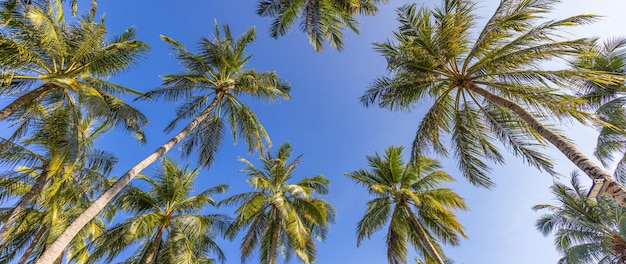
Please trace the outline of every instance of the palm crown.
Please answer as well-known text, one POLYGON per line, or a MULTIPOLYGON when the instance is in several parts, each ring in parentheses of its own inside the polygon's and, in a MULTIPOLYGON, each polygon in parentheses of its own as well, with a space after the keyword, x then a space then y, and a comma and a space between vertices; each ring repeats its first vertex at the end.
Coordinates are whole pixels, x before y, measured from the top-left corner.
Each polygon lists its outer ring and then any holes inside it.
POLYGON ((555 183, 550 189, 559 203, 558 205, 542 204, 534 206, 535 210, 549 211, 538 219, 536 225, 537 229, 545 235, 554 234, 554 243, 563 256, 558 263, 560 264, 575 263, 626 263, 626 210, 612 200, 605 196, 598 197, 597 201, 587 197, 587 192, 579 181, 575 173, 570 181, 571 187, 561 183, 555 183))
POLYGON ((3 28, 9 33, 0 35, 0 95, 15 95, 19 97, 0 110, 0 120, 10 117, 20 124, 18 131, 27 129, 30 118, 45 115, 45 109, 52 109, 62 107, 70 107, 87 111, 92 116, 119 126, 135 133, 140 140, 144 140, 142 126, 147 123, 148 118, 116 96, 129 93, 141 94, 129 88, 107 81, 106 78, 126 69, 147 50, 148 45, 135 39, 135 31, 131 28, 107 41, 106 37, 107 31, 103 21, 96 21, 96 9, 94 3, 88 14, 79 19, 76 23, 66 23, 60 2, 50 1, 40 8, 34 5, 25 9, 21 12, 13 12, 3 28))
POLYGON ((240 170, 248 175, 248 182, 255 191, 231 196, 220 203, 228 205, 239 205, 236 211, 237 216, 226 233, 232 240, 243 228, 248 228, 241 243, 242 262, 252 254, 254 249, 258 247, 260 252, 260 263, 266 263, 273 264, 277 263, 278 250, 288 258, 294 253, 305 263, 311 263, 315 261, 315 254, 316 248, 314 238, 323 240, 327 232, 328 224, 334 222, 335 212, 334 207, 325 201, 314 197, 315 193, 324 195, 328 193, 329 181, 321 175, 313 177, 307 177, 295 183, 289 183, 299 162, 299 157, 289 163, 292 149, 288 143, 284 143, 279 148, 275 157, 268 151, 263 152, 261 156, 262 167, 258 168, 248 161, 242 158, 247 168, 240 170))
POLYGON ((157 174, 151 177, 140 175, 140 179, 147 183, 150 189, 146 192, 135 186, 128 186, 114 202, 115 206, 130 214, 130 218, 112 227, 101 235, 91 246, 94 250, 90 258, 90 262, 103 258, 109 263, 124 250, 134 244, 142 242, 142 246, 137 249, 134 255, 127 260, 131 263, 211 263, 214 261, 208 254, 216 254, 219 260, 223 261, 226 257, 213 239, 225 231, 228 224, 228 217, 220 214, 205 215, 200 213, 205 207, 216 204, 211 195, 223 193, 228 187, 224 185, 218 185, 202 191, 196 195, 191 195, 194 185, 194 181, 199 174, 198 168, 191 170, 187 167, 182 168, 165 157, 157 174))
POLYGON ((419 250, 428 262, 444 263, 444 256, 439 242, 452 245, 458 245, 460 237, 466 237, 460 224, 451 209, 467 209, 463 198, 448 188, 441 188, 440 185, 445 182, 454 181, 453 177, 441 170, 441 165, 438 161, 421 156, 411 165, 405 163, 402 159, 402 147, 389 147, 382 158, 377 152, 375 156, 367 156, 370 170, 360 169, 347 175, 357 183, 363 185, 375 198, 367 203, 367 210, 357 226, 357 245, 389 223, 387 238, 387 254, 389 263, 406 263, 408 255, 408 243, 419 250))
POLYGON ((280 79, 275 72, 259 72, 253 69, 244 69, 246 63, 252 56, 245 53, 245 47, 255 39, 255 31, 252 27, 235 40, 232 36, 230 29, 226 24, 223 28, 224 37, 216 22, 216 34, 215 39, 202 38, 199 43, 200 51, 195 54, 190 52, 180 43, 166 36, 162 36, 163 40, 172 45, 177 57, 186 69, 182 72, 177 74, 168 74, 163 76, 164 87, 148 91, 143 98, 163 98, 167 101, 174 102, 185 101, 177 110, 177 117, 168 126, 165 130, 171 131, 179 121, 207 113, 207 118, 200 122, 183 143, 181 148, 186 155, 197 152, 201 166, 208 166, 213 160, 213 155, 221 143, 224 132, 224 122, 229 123, 234 139, 243 138, 251 150, 263 147, 262 140, 270 141, 269 136, 253 111, 239 98, 245 95, 271 101, 275 100, 280 97, 289 98, 290 86, 280 79))

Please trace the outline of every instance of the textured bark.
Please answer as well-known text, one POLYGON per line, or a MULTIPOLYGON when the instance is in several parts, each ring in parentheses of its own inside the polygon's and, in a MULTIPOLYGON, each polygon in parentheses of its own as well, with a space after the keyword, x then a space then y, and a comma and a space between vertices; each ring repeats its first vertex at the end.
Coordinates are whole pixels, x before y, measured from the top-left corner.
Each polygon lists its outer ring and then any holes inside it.
POLYGON ((53 264, 61 264, 62 260, 63 260, 63 256, 65 255, 66 250, 63 250, 61 253, 54 262, 53 264))
POLYGON ((41 86, 21 96, 12 102, 1 110, 0 111, 0 120, 4 120, 18 109, 35 99, 46 92, 56 87, 52 84, 45 83, 41 86))
POLYGON ((438 264, 445 264, 444 260, 443 259, 432 243, 430 237, 426 232, 423 227, 419 222, 417 218, 409 206, 405 204, 404 207, 407 211, 409 214, 414 225, 418 230, 418 236, 421 237, 425 245, 424 246, 431 252, 428 252, 432 258, 433 257, 436 260, 438 264))
POLYGON ((191 131, 201 122, 208 117, 211 111, 216 107, 218 103, 224 96, 224 92, 218 92, 209 106, 204 110, 181 131, 147 157, 128 170, 125 174, 110 187, 79 216, 75 219, 57 239, 48 247, 35 264, 52 264, 56 257, 60 255, 70 242, 86 224, 90 221, 122 190, 137 174, 163 156, 185 137, 191 131))
POLYGON ((146 258, 144 262, 144 264, 150 264, 154 258, 157 252, 160 245, 162 239, 162 235, 165 228, 165 225, 161 225, 158 229, 153 242, 148 252, 148 256, 146 256, 146 258))
POLYGON ((481 88, 474 84, 468 84, 466 88, 482 96, 491 102, 498 105, 509 109, 515 113, 545 139, 552 144, 558 149, 572 162, 593 180, 598 179, 603 180, 606 187, 605 192, 623 207, 626 207, 626 188, 621 184, 611 175, 592 161, 584 154, 577 149, 576 146, 554 132, 544 125, 528 111, 519 104, 481 88))
POLYGON ((6 234, 11 226, 17 221, 19 214, 25 209, 28 204, 30 204, 34 197, 39 194, 44 187, 48 180, 48 172, 44 171, 37 179, 35 183, 27 193, 20 199, 18 203, 9 213, 9 217, 0 230, 0 246, 6 242, 5 238, 6 234))
POLYGON ((275 218, 274 229, 272 235, 272 239, 270 247, 270 252, 268 264, 276 264, 277 262, 277 249, 278 231, 281 219, 279 210, 275 208, 275 218))

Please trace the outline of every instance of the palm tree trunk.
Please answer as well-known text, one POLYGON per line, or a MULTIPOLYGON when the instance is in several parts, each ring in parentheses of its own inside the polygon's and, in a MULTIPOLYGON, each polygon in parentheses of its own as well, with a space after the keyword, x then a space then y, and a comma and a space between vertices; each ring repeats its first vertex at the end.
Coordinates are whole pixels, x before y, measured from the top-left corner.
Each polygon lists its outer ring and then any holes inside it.
POLYGON ((430 237, 426 232, 421 224, 411 209, 408 205, 404 204, 403 207, 406 209, 410 216, 414 226, 417 228, 418 232, 418 236, 421 237, 426 247, 430 252, 431 257, 435 258, 438 264, 445 264, 445 263, 443 259, 432 243, 430 237))
POLYGON ((65 255, 66 250, 63 250, 56 260, 55 260, 53 264, 61 264, 62 260, 63 260, 63 256, 65 255))
POLYGON ((44 93, 54 88, 54 84, 45 83, 39 87, 21 96, 12 102, 1 110, 0 111, 0 121, 5 119, 18 109, 28 103, 35 99, 44 93))
POLYGON ((605 192, 623 207, 626 207, 626 188, 616 180, 608 173, 589 159, 589 158, 577 149, 576 146, 554 132, 544 125, 526 109, 517 103, 483 89, 472 83, 465 88, 484 97, 488 100, 493 103, 511 110, 527 123, 538 133, 552 144, 558 149, 571 161, 593 180, 599 179, 604 181, 606 187, 605 192))
POLYGON ((27 260, 30 256, 34 250, 36 248, 37 244, 43 235, 46 230, 47 229, 42 228, 35 236, 32 241, 31 243, 22 256, 17 264, 25 264, 27 260))
POLYGON ((277 208, 275 208, 275 219, 274 226, 270 248, 270 251, 268 264, 276 264, 277 260, 277 249, 278 231, 281 219, 280 214, 277 208))
POLYGON ((48 180, 48 171, 43 171, 41 175, 37 179, 35 183, 27 193, 20 199, 18 203, 9 213, 9 217, 0 230, 0 245, 4 243, 6 234, 11 226, 13 225, 18 218, 18 215, 21 213, 37 194, 39 194, 44 187, 48 180))
POLYGON ((178 143, 201 122, 207 118, 211 112, 224 97, 224 92, 218 92, 209 106, 204 110, 181 131, 147 157, 128 170, 125 174, 110 187, 79 216, 69 225, 66 229, 44 252, 40 257, 35 264, 52 264, 55 258, 61 254, 64 249, 68 246, 70 242, 86 224, 90 221, 142 170, 153 163, 174 147, 178 143))
POLYGON ((157 252, 162 239, 162 235, 165 228, 165 225, 161 225, 158 229, 152 244, 151 245, 147 255, 145 259, 144 264, 150 264, 154 258, 157 252))

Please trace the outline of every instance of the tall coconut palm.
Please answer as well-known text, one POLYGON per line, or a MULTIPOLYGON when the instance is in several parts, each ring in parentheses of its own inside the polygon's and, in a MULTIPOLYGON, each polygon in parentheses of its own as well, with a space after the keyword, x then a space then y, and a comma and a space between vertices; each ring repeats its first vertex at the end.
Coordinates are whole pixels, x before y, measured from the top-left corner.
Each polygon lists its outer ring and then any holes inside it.
POLYGON ((542 63, 568 58, 589 47, 590 41, 586 39, 567 40, 559 37, 563 29, 595 21, 594 15, 581 15, 540 23, 543 14, 549 12, 557 1, 547 0, 503 0, 482 30, 475 34, 473 30, 476 22, 474 2, 467 0, 445 0, 442 6, 432 10, 425 8, 417 9, 415 5, 406 5, 398 10, 399 30, 395 32, 396 42, 376 43, 377 50, 387 58, 392 77, 379 77, 361 99, 366 106, 377 104, 381 107, 393 110, 407 110, 422 104, 431 104, 419 125, 413 144, 412 153, 414 157, 431 149, 440 154, 448 155, 448 150, 441 141, 442 134, 450 134, 452 151, 457 158, 459 168, 471 183, 486 187, 493 185, 488 175, 490 168, 487 162, 504 163, 503 157, 493 141, 498 141, 529 164, 553 173, 550 159, 538 149, 548 142, 552 144, 594 181, 604 181, 607 193, 626 207, 626 189, 609 174, 578 150, 575 145, 546 122, 553 121, 562 122, 569 120, 587 121, 591 116, 579 109, 579 101, 567 87, 576 87, 585 79, 601 84, 615 83, 615 75, 577 68, 560 70, 544 69, 542 63))
POLYGON ((322 199, 313 197, 316 193, 323 195, 328 193, 329 180, 321 175, 313 177, 307 177, 294 183, 289 182, 292 178, 296 167, 300 161, 300 155, 290 162, 292 148, 289 143, 284 143, 279 148, 275 156, 268 151, 262 153, 260 159, 262 167, 258 168, 246 159, 239 159, 247 166, 240 172, 245 172, 248 176, 247 180, 254 191, 232 196, 224 200, 219 204, 234 205, 240 206, 236 209, 237 216, 227 231, 228 238, 233 239, 242 229, 248 229, 241 242, 241 256, 242 262, 249 258, 256 248, 259 252, 259 263, 268 264, 277 264, 279 253, 284 257, 289 258, 294 252, 305 263, 314 263, 316 249, 314 238, 321 240, 325 239, 329 223, 334 223, 335 211, 333 206, 322 199))
POLYGON ((534 206, 534 210, 548 210, 549 212, 538 219, 536 226, 545 236, 555 234, 554 241, 557 248, 563 256, 557 263, 563 264, 584 263, 626 263, 626 209, 622 207, 606 196, 599 196, 596 201, 587 197, 587 191, 583 187, 574 173, 571 180, 570 187, 562 183, 556 183, 550 188, 559 204, 557 205, 543 204, 534 206))
MULTIPOLYGON (((14 175, 9 180, 17 184, 25 184, 29 181, 33 181, 28 190, 9 211, 7 218, 0 229, 0 245, 5 242, 8 229, 17 221, 20 214, 35 198, 39 196, 47 183, 53 178, 59 178, 66 179, 79 176, 82 180, 96 172, 100 172, 105 175, 109 173, 117 160, 113 154, 93 148, 94 141, 110 128, 110 124, 96 121, 90 118, 83 118, 77 117, 72 109, 60 109, 51 113, 43 120, 32 124, 37 131, 32 137, 22 140, 23 144, 17 144, 4 139, 0 140, 0 144, 6 145, 0 156, 0 165, 28 167, 27 171, 16 171, 10 172, 6 175, 14 175), (35 173, 36 177, 29 177, 35 173)), ((98 189, 96 185, 90 188, 98 189)))
MULTIPOLYGON (((615 176, 619 178, 623 184, 626 180, 622 177, 626 176, 626 108, 624 106, 626 103, 626 88, 623 83, 618 83, 609 86, 599 85, 589 81, 582 91, 583 97, 596 112, 601 120, 607 124, 600 127, 600 133, 598 137, 595 154, 604 166, 609 166, 613 160, 615 154, 621 157, 617 163, 615 171, 615 176)), ((626 76, 626 39, 620 38, 614 38, 590 47, 590 49, 580 53, 574 65, 586 69, 614 73, 622 76, 626 76)))
POLYGON ((324 43, 328 42, 333 48, 340 50, 343 48, 343 29, 348 28, 356 33, 360 32, 357 27, 358 21, 354 16, 361 15, 371 16, 378 12, 378 5, 388 2, 388 0, 260 0, 258 5, 257 12, 260 16, 274 18, 270 30, 270 34, 274 39, 285 35, 298 19, 300 22, 300 27, 303 32, 307 34, 309 41, 316 51, 322 51, 324 43))
POLYGON ((367 203, 367 210, 357 226, 357 245, 388 224, 387 242, 387 255, 389 263, 407 263, 408 251, 407 245, 411 245, 418 250, 427 260, 440 264, 445 264, 445 257, 439 243, 449 244, 455 246, 459 244, 460 237, 466 238, 462 225, 458 221, 452 210, 458 209, 467 210, 464 199, 450 189, 441 187, 442 183, 453 181, 453 177, 441 170, 441 164, 436 160, 420 156, 411 164, 406 164, 403 160, 402 155, 403 147, 391 147, 387 148, 383 157, 377 153, 373 156, 366 156, 370 169, 360 169, 346 175, 352 178, 355 182, 364 186, 375 198, 367 203))
POLYGON ((234 39, 228 26, 224 26, 224 39, 216 22, 216 32, 214 40, 201 39, 199 53, 194 54, 186 50, 183 45, 168 37, 162 37, 163 40, 172 45, 177 57, 185 67, 185 71, 179 74, 164 75, 164 87, 148 92, 146 96, 154 98, 164 98, 169 101, 187 100, 177 111, 178 117, 167 127, 172 130, 179 121, 189 118, 194 118, 191 122, 171 139, 130 169, 101 196, 66 230, 37 263, 51 263, 63 250, 67 244, 88 221, 98 214, 120 190, 130 182, 138 173, 161 157, 179 142, 189 136, 182 146, 183 154, 198 153, 199 163, 208 166, 213 160, 213 154, 221 142, 224 130, 224 119, 228 122, 235 138, 240 137, 244 139, 251 150, 261 147, 263 138, 269 143, 269 137, 255 114, 239 97, 246 95, 265 100, 274 100, 280 97, 289 98, 290 86, 280 80, 275 72, 259 72, 245 69, 245 63, 252 57, 245 53, 245 47, 255 39, 254 28, 250 29, 238 38, 234 39))
POLYGON ((188 165, 182 168, 167 158, 163 158, 161 165, 156 175, 148 177, 143 175, 137 176, 149 185, 147 192, 135 186, 129 186, 114 200, 114 205, 130 215, 128 219, 112 227, 98 237, 92 245, 93 251, 88 262, 92 263, 97 260, 104 258, 107 263, 112 262, 114 258, 134 244, 142 244, 126 262, 139 263, 213 263, 208 254, 215 253, 220 261, 226 258, 214 239, 217 235, 222 236, 228 225, 228 217, 220 214, 212 214, 206 215, 201 213, 208 205, 216 205, 211 195, 223 193, 227 188, 224 184, 206 189, 195 195, 191 195, 194 185, 194 181, 199 174, 199 168, 191 170, 188 165))
POLYGON ((60 1, 46 1, 45 5, 34 5, 18 12, 12 12, 10 20, 4 22, 2 26, 4 32, 0 38, 0 95, 18 97, 0 110, 0 120, 10 119, 19 124, 16 135, 24 134, 23 130, 28 129, 29 120, 50 109, 62 107, 80 108, 97 118, 107 120, 137 135, 140 140, 144 140, 142 126, 147 123, 147 117, 116 96, 127 94, 141 94, 135 90, 107 81, 106 78, 125 70, 147 51, 148 45, 135 39, 135 30, 130 28, 120 35, 107 40, 107 31, 103 19, 96 22, 96 6, 94 1, 88 14, 71 23, 65 21, 60 1))

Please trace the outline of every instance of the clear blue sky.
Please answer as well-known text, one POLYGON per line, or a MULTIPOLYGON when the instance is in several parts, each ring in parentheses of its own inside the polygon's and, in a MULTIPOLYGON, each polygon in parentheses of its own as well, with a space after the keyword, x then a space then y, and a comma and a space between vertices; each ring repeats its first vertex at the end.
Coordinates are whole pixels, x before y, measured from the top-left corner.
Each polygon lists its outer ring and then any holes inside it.
MULTIPOLYGON (((357 248, 355 228, 365 209, 365 203, 370 198, 364 189, 355 185, 343 174, 366 166, 365 157, 392 145, 410 146, 423 109, 416 109, 411 112, 391 112, 375 108, 365 109, 357 100, 374 78, 386 73, 386 62, 373 49, 371 43, 385 41, 396 27, 395 9, 408 1, 394 1, 382 6, 378 16, 361 19, 361 34, 346 33, 345 50, 340 52, 328 48, 322 52, 315 52, 296 26, 286 37, 276 40, 267 35, 270 20, 255 15, 256 1, 228 0, 162 0, 106 1, 99 1, 99 13, 106 13, 106 23, 111 33, 119 33, 131 25, 137 29, 139 39, 148 42, 152 48, 145 58, 129 71, 118 76, 113 81, 143 91, 160 86, 160 75, 180 70, 169 49, 158 37, 163 34, 180 41, 191 50, 195 50, 197 40, 214 32, 214 20, 230 25, 235 36, 256 25, 257 39, 247 50, 254 55, 247 66, 263 70, 275 70, 292 85, 292 100, 263 105, 247 100, 267 128, 275 147, 288 140, 294 148, 294 154, 305 153, 295 176, 312 176, 320 173, 331 179, 331 192, 325 198, 337 208, 337 223, 331 226, 327 242, 318 244, 317 263, 386 263, 384 229, 357 248)), ((458 263, 470 264, 495 263, 525 264, 530 263, 555 263, 559 257, 550 238, 544 238, 533 226, 539 214, 530 210, 534 204, 553 202, 548 189, 554 178, 527 167, 518 159, 509 156, 506 166, 494 166, 492 178, 498 185, 491 191, 470 186, 457 171, 454 160, 441 158, 447 171, 459 180, 451 186, 466 199, 471 211, 458 213, 469 237, 459 247, 446 249, 447 255, 458 263)), ((101 140, 99 146, 117 153, 121 161, 112 175, 120 175, 171 136, 160 131, 174 118, 174 105, 157 102, 133 102, 151 119, 147 129, 148 143, 140 146, 129 136, 111 132, 101 140)), ((622 13, 626 5, 619 0, 568 0, 556 7, 554 17, 561 17, 583 13, 593 13, 605 16, 601 21, 573 32, 572 36, 624 36, 623 27, 626 23, 622 13)), ((257 153, 248 154, 244 144, 234 145, 228 134, 211 170, 203 169, 197 183, 197 190, 223 183, 231 185, 228 195, 248 191, 244 174, 235 172, 243 167, 236 157, 256 160, 257 153)), ((591 153, 596 134, 592 129, 564 127, 586 153, 591 153)), ((239 240, 219 242, 230 263, 239 263, 239 240)), ((489 18, 498 0, 478 2, 480 18, 489 18)), ((558 160, 558 170, 568 176, 572 168, 559 152, 545 150, 558 160)), ((175 151, 168 155, 184 164, 175 151)), ((78 1, 81 8, 86 8, 88 1, 78 1)), ((233 208, 222 208, 220 212, 231 213, 233 208)), ((439 4, 440 1, 425 1, 426 5, 439 4)), ((248 263, 258 263, 253 257, 248 263)), ((143 172, 150 174, 153 167, 143 172)), ((299 263, 295 258, 290 263, 299 263)))

